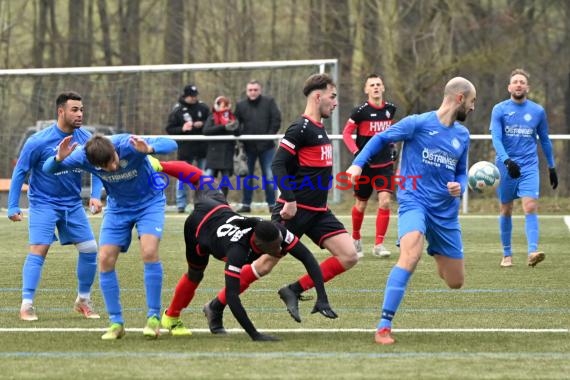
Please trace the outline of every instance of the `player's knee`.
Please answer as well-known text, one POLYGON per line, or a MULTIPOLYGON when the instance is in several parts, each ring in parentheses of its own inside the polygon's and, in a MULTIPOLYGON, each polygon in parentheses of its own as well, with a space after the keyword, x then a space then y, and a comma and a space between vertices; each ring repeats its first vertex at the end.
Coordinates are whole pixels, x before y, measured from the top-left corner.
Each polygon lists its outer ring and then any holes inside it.
POLYGON ((337 256, 337 257, 342 264, 345 269, 347 269, 351 268, 357 264, 359 260, 358 253, 357 255, 356 249, 353 249, 346 253, 337 256))
POLYGON ((189 268, 187 275, 189 279, 190 280, 195 283, 200 283, 204 276, 204 274, 203 270, 198 270, 191 268, 189 268))
POLYGON ((97 244, 95 240, 90 240, 84 242, 78 243, 77 242, 76 247, 79 253, 96 253, 98 249, 97 244))
POLYGON ((449 288, 452 289, 459 289, 463 287, 464 283, 464 279, 462 278, 457 278, 453 279, 446 279, 446 282, 449 288))

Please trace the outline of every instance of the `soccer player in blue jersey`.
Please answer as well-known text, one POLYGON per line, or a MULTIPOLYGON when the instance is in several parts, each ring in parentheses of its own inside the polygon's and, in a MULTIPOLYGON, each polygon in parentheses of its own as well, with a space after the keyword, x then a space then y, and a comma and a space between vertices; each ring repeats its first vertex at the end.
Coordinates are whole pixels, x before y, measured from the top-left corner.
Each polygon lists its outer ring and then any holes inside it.
POLYGON ((376 343, 386 345, 396 342, 391 333, 392 320, 404 296, 407 285, 423 253, 424 241, 428 242, 427 253, 435 259, 439 275, 450 288, 457 289, 463 286, 465 273, 461 232, 458 216, 461 195, 467 186, 467 161, 470 137, 467 128, 460 124, 475 107, 476 90, 473 84, 465 78, 455 77, 446 84, 442 103, 437 110, 417 115, 408 116, 385 131, 376 135, 368 142, 346 172, 354 183, 369 159, 388 144, 403 141, 401 175, 405 180, 399 181, 398 192, 399 209, 398 232, 400 255, 387 280, 382 308, 382 314, 375 336, 376 343))
POLYGON ((500 202, 499 226, 501 241, 503 248, 503 256, 500 267, 512 267, 512 251, 511 244, 513 200, 521 198, 523 210, 525 214, 525 226, 528 248, 527 265, 533 267, 545 259, 545 253, 538 250, 539 232, 538 217, 537 213, 539 193, 539 172, 537 148, 537 135, 540 139, 540 143, 548 164, 551 187, 555 190, 558 185, 558 180, 552 147, 548 134, 548 123, 546 114, 543 107, 527 98, 529 87, 529 74, 521 69, 515 69, 510 76, 510 81, 507 89, 510 94, 510 98, 495 105, 492 112, 490 126, 493 144, 496 151, 496 164, 502 177, 497 191, 500 202))
POLYGON ((149 338, 155 338, 159 336, 163 270, 158 251, 164 225, 165 197, 161 187, 155 185, 155 172, 147 158, 147 154, 163 154, 175 151, 178 147, 174 140, 166 138, 142 138, 126 134, 114 135, 109 139, 97 133, 82 146, 76 148, 69 138, 62 139, 56 155, 46 161, 43 168, 45 172, 52 173, 66 169, 78 168, 92 173, 101 179, 108 195, 107 204, 100 231, 99 272, 100 286, 111 322, 109 330, 102 336, 102 340, 114 340, 123 337, 125 333, 118 279, 115 266, 119 253, 127 251, 131 242, 132 227, 136 226, 140 242, 141 256, 144 263, 144 281, 147 304, 147 322, 142 333, 149 338))
MULTIPOLYGON (((96 274, 97 256, 97 245, 82 204, 81 193, 81 172, 68 170, 56 174, 45 174, 41 169, 45 161, 52 156, 62 138, 67 137, 75 143, 84 144, 91 136, 90 132, 81 128, 84 110, 81 96, 74 92, 65 92, 58 95, 56 100, 57 122, 31 136, 24 144, 12 176, 8 200, 8 218, 15 222, 22 221, 23 215, 18 205, 22 186, 29 173, 29 252, 24 263, 22 273, 22 302, 20 310, 20 319, 27 321, 34 321, 38 319, 33 303, 49 248, 57 238, 53 232, 57 229, 61 245, 74 244, 79 252, 77 264, 78 295, 74 305, 76 311, 91 319, 96 319, 100 316, 94 311, 91 299, 91 288, 96 274)), ((102 186, 100 181, 93 179, 92 190, 89 206, 95 212, 100 212, 101 208, 100 194, 102 186)))

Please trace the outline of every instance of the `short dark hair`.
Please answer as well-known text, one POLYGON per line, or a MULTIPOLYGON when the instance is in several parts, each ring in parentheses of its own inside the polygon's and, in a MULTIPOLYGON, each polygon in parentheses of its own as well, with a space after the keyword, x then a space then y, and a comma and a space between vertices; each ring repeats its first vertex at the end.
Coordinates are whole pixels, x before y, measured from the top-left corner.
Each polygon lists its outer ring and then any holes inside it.
POLYGON ((530 74, 525 70, 521 68, 515 68, 511 73, 509 78, 511 78, 516 75, 522 75, 526 78, 527 82, 528 82, 530 78, 530 74))
POLYGON ((81 95, 80 95, 76 92, 72 91, 68 91, 66 92, 60 93, 56 99, 56 108, 59 108, 64 106, 68 100, 74 100, 81 101, 82 99, 81 95))
POLYGON ((303 93, 306 97, 312 92, 316 90, 322 90, 326 89, 329 85, 336 86, 331 76, 327 74, 313 74, 305 81, 303 89, 303 93))
POLYGON ((366 78, 366 80, 374 78, 378 78, 382 79, 382 76, 378 74, 374 73, 370 73, 366 78))
POLYGON ((85 150, 86 156, 88 160, 93 166, 98 167, 105 167, 110 162, 114 159, 116 151, 114 146, 112 142, 102 134, 96 133, 86 142, 85 146, 85 150))
POLYGON ((278 239, 280 233, 278 229, 273 222, 265 221, 260 221, 255 227, 255 236, 259 239, 265 242, 272 242, 278 239))

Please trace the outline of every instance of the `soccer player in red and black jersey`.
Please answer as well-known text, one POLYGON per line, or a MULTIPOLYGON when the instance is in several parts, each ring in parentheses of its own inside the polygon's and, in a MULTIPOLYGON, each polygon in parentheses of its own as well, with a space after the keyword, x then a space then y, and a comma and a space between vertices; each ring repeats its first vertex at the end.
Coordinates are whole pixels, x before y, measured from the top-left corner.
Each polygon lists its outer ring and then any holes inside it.
MULTIPOLYGON (((324 260, 320 265, 325 282, 353 267, 359 260, 350 236, 343 225, 332 213, 327 205, 328 192, 332 178, 332 144, 320 119, 330 117, 337 104, 336 84, 328 74, 314 74, 306 80, 303 91, 307 99, 306 109, 301 118, 289 127, 280 143, 272 164, 272 170, 276 177, 281 194, 273 211, 272 220, 281 222, 293 233, 299 237, 306 234, 315 244, 330 251, 333 256, 324 260)), ((279 294, 291 315, 297 322, 301 321, 298 308, 298 301, 302 293, 314 286, 313 280, 307 275, 303 275, 298 281, 280 289, 279 294)))
MULTIPOLYGON (((397 156, 397 151, 394 145, 390 144, 377 153, 363 169, 362 176, 364 180, 354 187, 355 204, 352 209, 352 238, 359 257, 363 256, 361 237, 360 233, 368 200, 375 189, 378 195, 378 207, 376 221, 375 243, 372 254, 378 257, 390 257, 390 251, 384 247, 384 238, 389 224, 391 195, 394 190, 392 180, 394 173, 394 162, 397 156)), ((344 143, 355 157, 359 152, 374 135, 383 131, 391 126, 396 110, 396 106, 383 100, 383 95, 385 88, 382 78, 376 74, 371 74, 367 77, 364 87, 364 93, 368 96, 368 100, 354 109, 344 127, 343 136, 344 143), (356 130, 356 141, 351 137, 356 130)))
POLYGON ((270 272, 280 259, 288 253, 302 262, 316 285, 317 299, 313 312, 318 312, 329 318, 337 318, 336 314, 330 307, 319 265, 310 251, 285 226, 258 218, 244 218, 231 209, 220 190, 197 190, 194 210, 186 219, 184 230, 188 271, 180 279, 175 289, 174 297, 162 317, 161 324, 175 335, 191 335, 190 331, 184 327, 180 318, 181 310, 189 305, 203 277, 210 255, 225 262, 225 289, 211 302, 203 307, 212 333, 225 333, 222 322, 222 314, 226 301, 235 317, 253 341, 268 341, 279 340, 275 337, 260 333, 249 318, 241 302, 239 295, 256 279, 270 272), (254 260, 265 256, 264 265, 255 266, 254 260))

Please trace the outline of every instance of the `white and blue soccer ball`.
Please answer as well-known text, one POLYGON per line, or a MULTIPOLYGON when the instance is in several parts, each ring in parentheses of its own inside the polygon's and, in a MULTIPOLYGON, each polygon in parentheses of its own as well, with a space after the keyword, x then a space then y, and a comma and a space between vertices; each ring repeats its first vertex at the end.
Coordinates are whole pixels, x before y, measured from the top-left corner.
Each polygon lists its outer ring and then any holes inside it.
POLYGON ((486 161, 480 161, 471 166, 468 172, 468 185, 471 190, 478 193, 483 193, 483 192, 495 189, 500 183, 500 174, 498 168, 493 163, 486 161))

